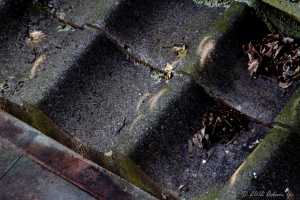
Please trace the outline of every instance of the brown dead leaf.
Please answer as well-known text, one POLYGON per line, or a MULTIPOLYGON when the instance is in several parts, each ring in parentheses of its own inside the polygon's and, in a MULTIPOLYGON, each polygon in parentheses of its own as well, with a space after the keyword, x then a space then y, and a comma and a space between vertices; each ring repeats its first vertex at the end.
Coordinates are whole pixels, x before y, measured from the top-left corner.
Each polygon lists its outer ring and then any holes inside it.
POLYGON ((250 74, 252 77, 256 74, 259 67, 261 63, 262 59, 261 55, 260 55, 256 49, 252 44, 251 41, 248 45, 247 53, 249 60, 248 65, 248 69, 250 73, 250 74))
POLYGON ((293 38, 288 37, 284 37, 278 34, 270 34, 260 40, 252 41, 247 45, 244 45, 244 49, 248 56, 248 70, 251 76, 253 77, 259 74, 262 74, 268 76, 275 76, 279 83, 279 87, 283 88, 287 88, 291 86, 294 82, 294 81, 300 77, 300 50, 298 45, 293 38))

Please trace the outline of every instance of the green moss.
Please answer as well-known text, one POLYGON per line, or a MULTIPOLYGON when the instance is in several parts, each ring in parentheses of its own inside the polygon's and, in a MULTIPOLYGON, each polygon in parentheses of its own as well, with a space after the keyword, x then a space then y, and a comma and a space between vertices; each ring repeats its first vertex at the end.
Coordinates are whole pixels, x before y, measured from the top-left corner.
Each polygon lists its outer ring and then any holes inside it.
POLYGON ((94 17, 95 21, 98 19, 102 19, 112 10, 110 10, 113 6, 114 5, 116 4, 116 0, 97 0, 96 3, 96 4, 95 8, 97 12, 96 13, 96 17, 94 17))
POLYGON ((273 128, 258 146, 248 157, 236 171, 233 175, 229 181, 219 194, 218 197, 219 199, 228 200, 235 199, 239 199, 239 195, 248 190, 252 182, 252 176, 253 172, 260 174, 265 168, 268 161, 277 153, 280 148, 288 139, 291 133, 285 129, 279 128, 273 128))
POLYGON ((274 154, 281 144, 285 143, 290 133, 286 130, 281 128, 276 128, 271 130, 268 134, 253 152, 252 152, 239 170, 240 175, 241 174, 252 170, 257 166, 261 164, 270 158, 274 154))
POLYGON ((192 0, 196 3, 201 5, 205 5, 211 7, 227 7, 234 1, 232 0, 192 0))
POLYGON ((197 79, 197 78, 199 74, 199 66, 198 64, 194 64, 198 61, 194 61, 196 62, 193 64, 185 65, 183 69, 177 72, 178 74, 191 76, 195 79, 197 79))
POLYGON ((262 0, 262 2, 263 2, 279 10, 280 10, 288 15, 297 21, 300 22, 300 10, 299 3, 293 3, 286 0, 262 0))
POLYGON ((300 26, 299 19, 297 22, 293 16, 288 14, 288 12, 284 12, 278 9, 276 9, 264 3, 261 3, 257 2, 255 7, 258 14, 266 24, 270 30, 270 31, 275 32, 280 32, 295 38, 300 38, 300 26))
POLYGON ((245 5, 237 2, 235 2, 231 4, 231 6, 227 9, 226 9, 225 13, 215 22, 214 26, 216 31, 221 32, 219 33, 224 33, 230 30, 231 27, 232 29, 232 25, 234 18, 235 20, 235 16, 241 16, 245 8, 245 5))
POLYGON ((207 194, 203 195, 204 196, 194 198, 193 200, 216 200, 220 193, 221 189, 221 187, 219 186, 215 186, 214 188, 209 190, 207 194))
POLYGON ((291 99, 291 101, 287 104, 285 108, 282 112, 276 119, 276 123, 282 126, 284 125, 292 131, 300 134, 299 128, 300 130, 300 90, 298 90, 293 96, 291 99))
MULTIPOLYGON (((147 176, 134 162, 125 156, 119 153, 113 152, 111 156, 106 158, 111 159, 112 166, 119 175, 132 183, 137 186, 159 198, 161 198, 162 193, 163 193, 162 189, 147 176)), ((176 199, 171 197, 170 199, 176 199)))
POLYGON ((231 178, 229 182, 220 193, 219 199, 234 199, 238 196, 236 195, 250 187, 251 181, 251 175, 254 171, 258 174, 265 170, 266 165, 280 149, 290 138, 300 137, 299 131, 300 129, 300 90, 298 90, 285 107, 284 109, 276 119, 275 127, 272 129, 258 146, 248 157, 231 178))

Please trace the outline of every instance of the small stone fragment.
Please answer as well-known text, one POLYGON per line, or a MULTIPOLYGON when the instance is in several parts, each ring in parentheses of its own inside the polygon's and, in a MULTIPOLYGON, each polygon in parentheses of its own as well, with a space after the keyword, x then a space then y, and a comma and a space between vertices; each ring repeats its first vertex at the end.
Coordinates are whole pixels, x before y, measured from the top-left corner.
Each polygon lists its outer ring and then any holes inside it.
POLYGON ((104 154, 104 155, 108 157, 111 157, 113 154, 113 152, 111 151, 107 152, 104 154))
POLYGON ((254 173, 252 174, 254 179, 257 179, 257 173, 256 172, 252 172, 254 173))

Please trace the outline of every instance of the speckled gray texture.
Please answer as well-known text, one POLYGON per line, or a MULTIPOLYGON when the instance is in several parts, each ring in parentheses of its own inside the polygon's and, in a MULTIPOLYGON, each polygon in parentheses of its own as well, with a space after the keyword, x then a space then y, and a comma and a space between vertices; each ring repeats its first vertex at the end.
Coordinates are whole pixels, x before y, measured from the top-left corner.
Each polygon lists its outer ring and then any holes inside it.
POLYGON ((180 195, 188 199, 202 194, 217 185, 222 184, 228 179, 251 151, 248 146, 264 135, 266 128, 249 119, 249 131, 242 131, 234 144, 215 144, 210 151, 212 155, 206 164, 202 165, 202 159, 207 159, 207 152, 196 149, 191 158, 187 149, 188 141, 201 122, 201 115, 217 103, 223 102, 258 120, 270 122, 280 110, 293 91, 281 91, 274 80, 262 77, 252 81, 247 71, 247 61, 241 50, 241 44, 259 36, 258 31, 252 27, 261 27, 260 33, 266 33, 264 28, 250 10, 241 7, 240 12, 229 17, 232 22, 221 35, 216 28, 216 22, 223 18, 224 8, 212 8, 196 4, 191 0, 170 1, 148 0, 142 2, 137 0, 117 1, 79 1, 49 1, 54 12, 80 26, 89 23, 96 23, 101 27, 105 28, 106 34, 92 29, 73 29, 63 32, 58 31, 61 23, 52 17, 29 7, 19 16, 12 17, 10 22, 0 33, 3 44, 0 48, 0 62, 2 66, 0 74, 0 84, 5 82, 6 86, 1 95, 19 103, 26 101, 39 106, 59 126, 79 138, 84 142, 103 152, 119 151, 132 158, 148 175, 167 188, 177 192, 179 185, 186 185, 180 195), (132 54, 155 67, 162 69, 177 58, 172 49, 173 45, 184 45, 188 46, 188 55, 175 70, 175 77, 169 81, 158 80, 148 67, 132 62, 119 48, 132 54), (206 66, 198 75, 197 70, 182 72, 186 68, 192 69, 199 59, 196 51, 201 42, 208 36, 216 36, 217 44, 215 62, 206 66), (46 60, 40 67, 34 79, 28 79, 35 57, 34 52, 26 43, 28 33, 35 30, 45 32, 46 38, 38 45, 37 54, 46 54, 46 60), (111 38, 117 39, 112 43, 111 38))
POLYGON ((199 68, 199 83, 213 96, 222 100, 233 107, 251 117, 266 123, 272 122, 276 116, 281 110, 297 87, 297 83, 287 89, 283 89, 279 87, 276 78, 272 77, 266 77, 262 75, 256 79, 252 79, 248 71, 248 60, 247 56, 243 51, 242 46, 248 43, 249 41, 257 39, 268 33, 267 27, 257 18, 255 16, 253 10, 248 9, 244 9, 245 11, 228 31, 219 38, 211 37, 217 41, 217 42, 213 49, 212 57, 210 61, 199 68), (259 27, 256 29, 252 28, 254 27, 259 27))
POLYGON ((0 199, 4 200, 15 199, 30 200, 34 199, 53 200, 53 199, 60 200, 70 199, 75 200, 94 200, 94 198, 89 195, 72 184, 46 170, 37 164, 28 159, 24 157, 18 162, 0 182, 1 186, 5 185, 5 187, 0 187, 0 199))
MULTIPOLYGON (((196 60, 193 56, 197 50, 198 46, 203 38, 212 30, 212 25, 224 12, 224 8, 211 8, 204 6, 198 5, 191 0, 179 0, 175 1, 169 0, 162 1, 158 0, 147 0, 143 1, 135 0, 128 0, 117 8, 106 20, 106 30, 118 40, 122 44, 127 46, 129 51, 137 55, 142 58, 147 62, 158 68, 163 69, 168 61, 170 63, 175 60, 175 55, 172 51, 173 46, 185 44, 188 48, 190 59, 196 60)), ((186 60, 187 64, 193 60, 186 60)))
POLYGON ((1 141, 0 144, 0 177, 5 176, 5 175, 8 171, 20 157, 22 154, 12 145, 5 141, 1 141))
POLYGON ((110 151, 115 144, 117 138, 123 134, 123 128, 127 127, 136 117, 139 102, 144 95, 152 93, 152 91, 159 88, 161 84, 151 78, 150 70, 143 66, 135 65, 126 59, 126 56, 116 49, 113 44, 104 37, 100 35, 78 61, 66 74, 63 80, 56 85, 55 89, 51 90, 45 100, 40 103, 43 110, 59 125, 78 137, 84 142, 89 144, 104 152, 110 151))

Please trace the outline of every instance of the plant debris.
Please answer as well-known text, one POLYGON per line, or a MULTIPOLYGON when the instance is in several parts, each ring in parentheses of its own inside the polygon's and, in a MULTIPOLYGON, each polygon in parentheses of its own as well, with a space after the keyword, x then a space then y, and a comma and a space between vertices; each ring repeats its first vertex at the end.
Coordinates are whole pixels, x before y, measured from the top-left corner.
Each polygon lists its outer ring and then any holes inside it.
POLYGON ((71 26, 67 24, 62 24, 64 25, 59 25, 57 28, 57 32, 65 32, 74 31, 75 29, 71 26))
POLYGON ((170 80, 173 76, 173 71, 175 67, 174 67, 176 63, 176 62, 171 63, 173 64, 168 63, 165 65, 164 72, 165 72, 164 75, 164 79, 166 80, 170 80))
POLYGON ((188 50, 185 44, 178 46, 176 44, 172 49, 176 54, 178 59, 183 59, 187 56, 188 50))
POLYGON ((163 76, 164 79, 167 80, 171 80, 174 75, 174 70, 179 62, 184 59, 187 55, 188 51, 187 46, 184 44, 180 45, 174 45, 172 49, 172 50, 176 55, 176 60, 171 63, 167 63, 164 68, 163 71, 164 71, 163 76))
POLYGON ((294 39, 289 37, 285 37, 279 34, 269 34, 261 40, 252 41, 242 47, 247 54, 249 59, 248 64, 248 69, 250 73, 251 77, 256 78, 260 74, 268 76, 276 77, 278 81, 281 88, 287 88, 292 85, 294 81, 300 77, 300 50, 299 46, 294 39))
POLYGON ((34 62, 30 72, 30 77, 28 78, 33 79, 36 77, 37 73, 39 70, 40 66, 44 63, 46 59, 46 55, 44 54, 40 55, 39 58, 38 56, 34 62))
POLYGON ((31 46, 29 47, 34 47, 44 40, 46 38, 46 34, 41 31, 33 31, 29 33, 29 36, 26 41, 27 45, 31 46))
POLYGON ((242 130, 246 130, 248 127, 248 119, 239 112, 233 109, 223 105, 218 105, 211 111, 205 112, 202 116, 201 127, 193 134, 192 141, 193 145, 199 148, 204 149, 209 149, 213 144, 218 143, 222 143, 226 144, 227 142, 232 140, 235 136, 237 134, 242 130))

